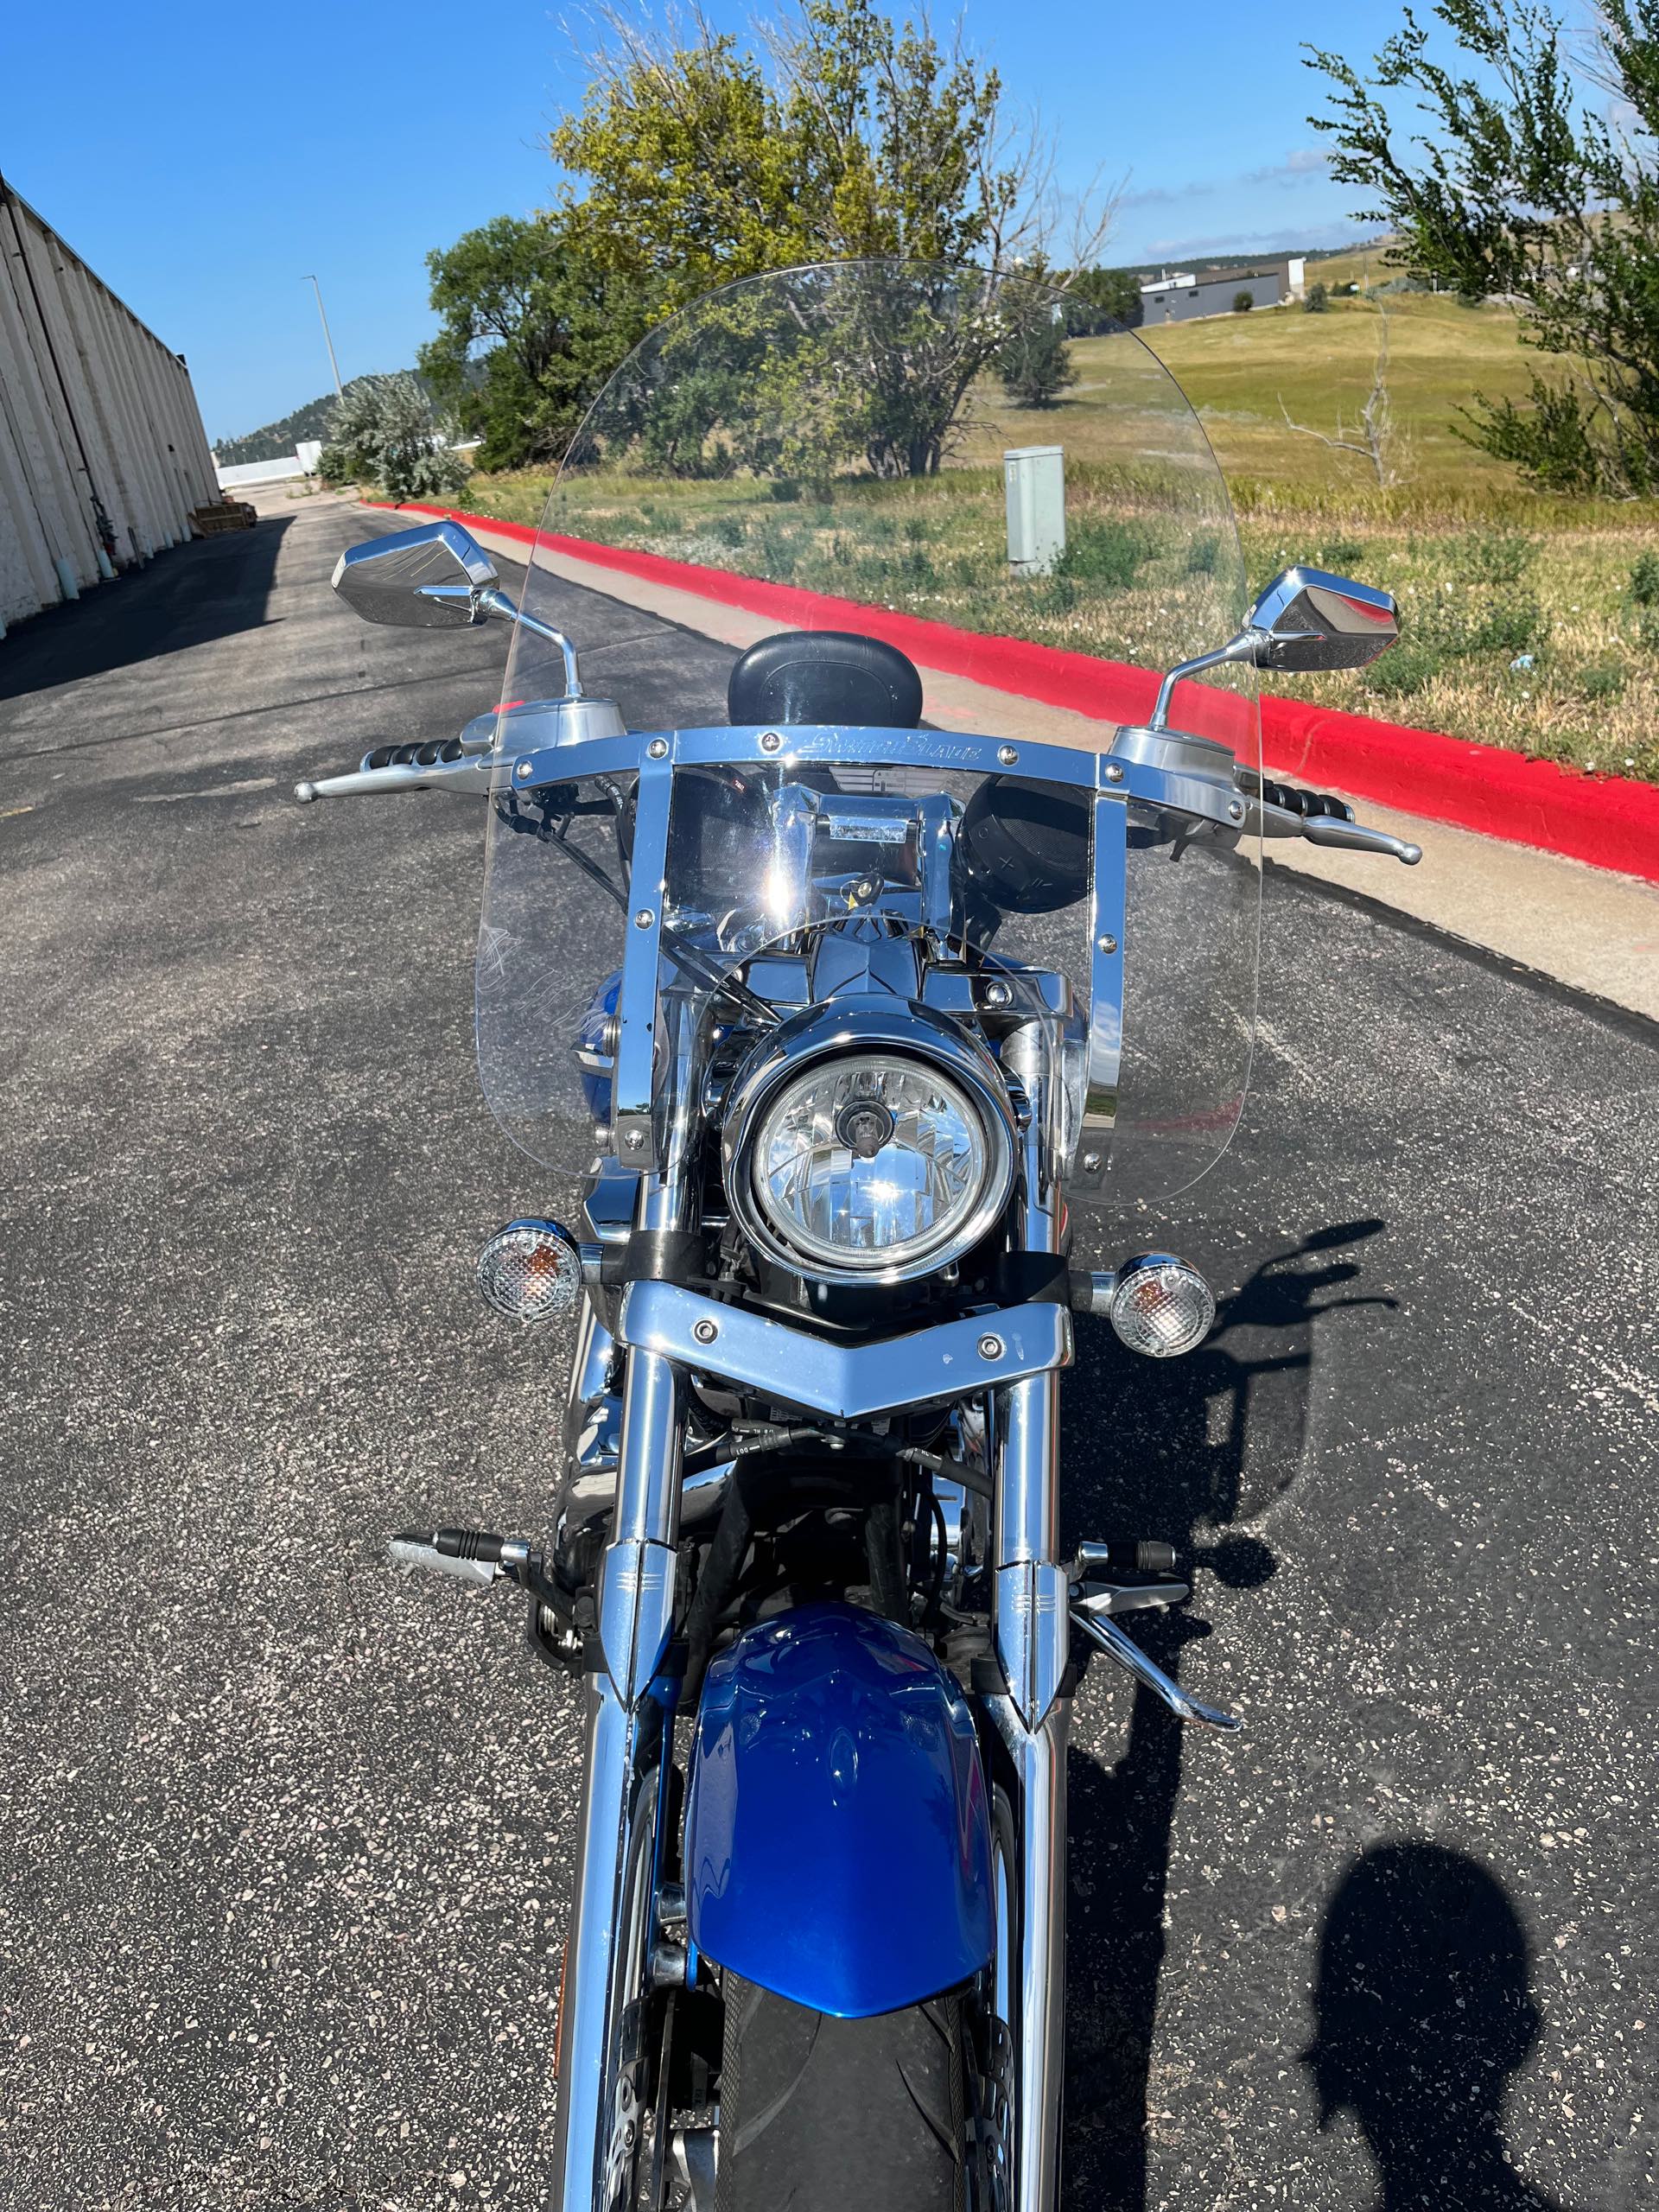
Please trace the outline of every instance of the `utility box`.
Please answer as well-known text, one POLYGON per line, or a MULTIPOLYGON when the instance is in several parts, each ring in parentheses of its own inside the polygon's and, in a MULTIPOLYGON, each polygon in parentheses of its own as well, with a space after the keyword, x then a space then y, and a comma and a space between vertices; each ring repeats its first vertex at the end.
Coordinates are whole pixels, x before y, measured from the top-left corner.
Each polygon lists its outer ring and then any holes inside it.
POLYGON ((1042 446, 1006 451, 1004 456, 1008 557, 1015 574, 1046 575, 1052 573, 1066 544, 1064 452, 1061 446, 1042 446))

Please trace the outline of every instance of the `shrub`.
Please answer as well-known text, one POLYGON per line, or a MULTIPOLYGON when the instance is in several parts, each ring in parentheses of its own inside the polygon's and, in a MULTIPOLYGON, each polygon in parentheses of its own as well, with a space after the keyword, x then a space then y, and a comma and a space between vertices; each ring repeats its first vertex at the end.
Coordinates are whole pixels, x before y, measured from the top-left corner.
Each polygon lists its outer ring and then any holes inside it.
POLYGON ((1329 293, 1325 283, 1317 282, 1307 289, 1303 302, 1304 312, 1314 315, 1329 312, 1329 293))
POLYGON ((1501 585, 1518 583, 1532 569, 1539 550, 1536 542, 1519 531, 1471 532, 1460 543, 1455 559, 1456 572, 1471 582, 1501 585))
POLYGON ((1364 547, 1357 541, 1351 538, 1338 537, 1328 542, 1319 555, 1320 565, 1328 572, 1353 577, 1357 575, 1366 557, 1364 547))
POLYGON ((1126 588, 1134 583, 1141 568, 1157 549, 1143 530, 1132 524, 1111 519, 1080 522, 1071 526, 1065 550, 1060 557, 1056 573, 1080 581, 1092 582, 1109 589, 1126 588))
POLYGON ((1626 689, 1627 678, 1624 670, 1617 664, 1605 664, 1589 667, 1583 672, 1581 682, 1583 697, 1591 703, 1609 702, 1619 698, 1626 689))
POLYGON ((1630 572, 1630 595, 1637 606, 1646 607, 1659 603, 1659 554, 1649 552, 1640 556, 1630 572))
POLYGON ((1234 313, 1243 314, 1253 311, 1255 304, 1253 293, 1241 289, 1235 296, 1232 305, 1234 313))
POLYGON ((375 482, 391 500, 438 499, 456 496, 471 474, 470 462, 449 449, 456 428, 451 420, 435 415, 423 388, 412 375, 358 378, 336 403, 328 422, 321 468, 333 482, 375 482))

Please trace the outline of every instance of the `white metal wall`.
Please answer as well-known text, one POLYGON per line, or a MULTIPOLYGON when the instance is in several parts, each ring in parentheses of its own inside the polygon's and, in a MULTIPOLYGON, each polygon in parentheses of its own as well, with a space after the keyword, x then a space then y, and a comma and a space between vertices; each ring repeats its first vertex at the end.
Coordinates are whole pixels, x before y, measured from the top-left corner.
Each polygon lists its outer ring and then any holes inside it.
POLYGON ((214 470, 187 367, 93 275, 35 211, 0 180, 0 626, 40 610, 188 537, 188 511, 219 497, 214 470))

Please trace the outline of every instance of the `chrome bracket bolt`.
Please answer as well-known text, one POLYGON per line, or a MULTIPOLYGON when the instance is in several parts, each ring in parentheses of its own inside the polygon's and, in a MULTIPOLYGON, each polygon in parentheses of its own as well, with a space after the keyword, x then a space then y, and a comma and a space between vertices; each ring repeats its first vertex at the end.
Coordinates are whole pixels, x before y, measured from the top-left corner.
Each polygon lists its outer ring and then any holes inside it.
POLYGON ((1243 821, 1245 810, 1243 802, 1236 799, 1230 803, 1227 810, 1230 819, 1236 823, 1243 821))
POLYGON ((1109 762, 1105 765, 1103 772, 1105 780, 1112 785, 1122 782, 1124 776, 1124 770, 1122 763, 1109 762))
POLYGON ((1118 939, 1108 932, 1100 936, 1096 941, 1097 950, 1106 955, 1115 954, 1118 948, 1118 939))
POLYGON ((778 732, 767 731, 762 734, 759 741, 761 751, 769 754, 774 754, 781 748, 782 740, 778 732))
POLYGON ((988 1333, 980 1338, 977 1348, 980 1357, 988 1363, 1002 1358, 1005 1350, 1003 1341, 996 1335, 988 1333))
POLYGON ((641 930, 649 930, 653 925, 656 918, 653 909, 643 908, 635 913, 634 921, 635 926, 641 930))
POLYGON ((692 1333, 696 1341, 703 1345, 711 1344, 717 1340, 720 1332, 718 1324, 711 1319, 704 1318, 696 1322, 693 1327, 692 1333))
POLYGON ((999 980, 991 982, 987 987, 985 993, 986 1003, 992 1007, 1003 1008, 1011 1003, 1013 995, 1009 984, 999 980))
POLYGON ((1019 757, 1017 748, 1011 745, 1004 745, 998 749, 997 758, 1000 764, 1007 768, 1016 765, 1019 757))
POLYGON ((651 741, 647 747, 647 754, 651 759, 658 760, 666 757, 670 747, 666 739, 659 737, 651 741))

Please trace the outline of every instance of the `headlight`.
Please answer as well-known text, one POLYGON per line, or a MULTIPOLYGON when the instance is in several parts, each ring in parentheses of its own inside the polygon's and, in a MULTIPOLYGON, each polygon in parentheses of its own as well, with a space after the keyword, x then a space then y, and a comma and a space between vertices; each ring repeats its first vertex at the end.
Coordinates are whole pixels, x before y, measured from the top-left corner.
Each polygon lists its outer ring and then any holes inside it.
POLYGON ((931 1022, 912 1039, 890 1017, 880 1020, 881 1050, 857 1050, 858 1031, 877 1026, 842 1017, 828 1026, 820 1014, 809 1037, 767 1052, 765 1068, 737 1088, 728 1145, 728 1185, 734 1209, 756 1241, 782 1262, 815 1278, 846 1281, 898 1281, 936 1270, 960 1256, 986 1233, 1007 1200, 1013 1170, 1007 1107, 993 1061, 979 1066, 977 1049, 951 1037, 950 1059, 928 1048, 942 1042, 931 1022), (828 1052, 810 1048, 831 1040, 844 1049, 828 1052))

